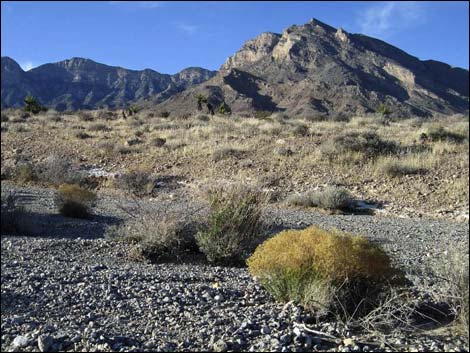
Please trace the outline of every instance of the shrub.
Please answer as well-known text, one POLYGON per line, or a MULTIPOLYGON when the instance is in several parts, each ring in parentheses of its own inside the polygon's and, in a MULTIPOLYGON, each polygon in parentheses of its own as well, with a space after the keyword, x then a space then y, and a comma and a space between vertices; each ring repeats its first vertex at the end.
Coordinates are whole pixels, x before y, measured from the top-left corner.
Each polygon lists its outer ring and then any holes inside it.
POLYGON ((74 163, 66 157, 53 154, 48 156, 44 161, 36 166, 36 173, 39 180, 56 185, 65 184, 82 184, 86 177, 86 172, 80 170, 72 164, 74 163))
POLYGON ((114 148, 114 152, 121 154, 130 154, 132 151, 132 149, 128 147, 120 145, 115 145, 114 148))
POLYGON ((143 260, 153 262, 178 259, 187 253, 193 252, 197 249, 194 238, 196 230, 192 220, 188 219, 181 215, 174 213, 170 213, 156 217, 154 212, 147 210, 137 214, 133 214, 134 218, 118 226, 111 227, 106 231, 106 236, 117 240, 131 243, 133 246, 131 254, 134 260, 143 260))
POLYGON ((334 230, 328 231, 312 226, 303 230, 286 230, 261 244, 247 261, 250 273, 258 278, 265 288, 278 300, 284 302, 292 300, 311 310, 328 311, 341 315, 345 314, 350 315, 354 312, 361 314, 365 313, 377 304, 378 296, 387 284, 398 284, 403 283, 404 277, 402 273, 391 266, 390 257, 378 246, 371 243, 364 237, 351 235, 334 230))
POLYGON ((78 111, 78 116, 81 121, 93 121, 94 119, 93 115, 89 112, 80 111, 79 113, 78 111))
POLYGON ((426 134, 429 139, 434 142, 435 141, 446 141, 450 142, 459 143, 463 142, 465 140, 465 136, 448 130, 444 128, 445 127, 438 125, 440 126, 433 126, 428 129, 426 134))
POLYGON ((28 162, 24 162, 17 165, 14 172, 14 178, 21 182, 26 182, 35 181, 37 178, 35 169, 32 163, 28 162))
POLYGON ((254 117, 258 119, 264 119, 269 117, 273 114, 272 113, 271 111, 255 111, 254 117))
POLYGON ((155 186, 155 178, 148 172, 139 170, 121 174, 115 181, 115 185, 122 189, 126 192, 136 196, 140 197, 152 194, 155 186))
POLYGON ((25 112, 30 112, 34 114, 37 114, 43 111, 47 111, 47 108, 43 107, 36 98, 30 95, 29 95, 24 98, 25 107, 24 105, 24 108, 25 112))
POLYGON ((345 211, 353 208, 353 199, 349 192, 343 188, 330 187, 322 191, 309 192, 301 194, 291 195, 286 199, 286 203, 293 206, 310 207, 316 207, 331 210, 341 210, 345 211))
POLYGON ((97 123, 89 126, 88 129, 90 131, 107 131, 109 130, 107 126, 105 124, 101 123, 97 123))
POLYGON ((208 115, 204 114, 199 114, 196 116, 196 120, 197 118, 198 120, 206 122, 210 120, 210 117, 208 115))
POLYGON ((85 132, 81 131, 76 131, 78 132, 75 132, 74 136, 79 139, 84 139, 91 138, 92 136, 85 132))
POLYGON ((67 217, 82 218, 89 218, 91 209, 94 205, 96 198, 96 194, 76 184, 63 184, 58 189, 55 199, 56 206, 61 214, 67 217))
POLYGON ((230 147, 222 147, 213 151, 212 156, 213 161, 217 162, 221 160, 230 158, 231 157, 237 157, 237 158, 241 157, 244 153, 244 151, 230 147))
POLYGON ((392 177, 397 177, 407 175, 420 174, 424 174, 428 171, 424 166, 417 164, 412 161, 408 160, 403 160, 396 158, 385 158, 377 162, 377 170, 381 173, 383 173, 392 177))
POLYGON ((8 122, 10 119, 6 114, 1 113, 1 122, 8 122))
POLYGON ((196 241, 200 249, 206 256, 209 261, 226 264, 242 262, 248 256, 262 235, 263 229, 261 218, 263 207, 266 203, 266 197, 260 192, 242 185, 238 185, 227 189, 220 188, 212 189, 209 193, 209 197, 210 209, 207 224, 202 227, 196 236, 196 241))
POLYGON ((309 133, 309 128, 305 125, 297 125, 292 131, 292 133, 296 136, 307 136, 309 133))
POLYGON ((162 138, 155 138, 154 140, 153 138, 152 144, 157 147, 161 147, 166 144, 166 139, 162 138))
POLYGON ((380 155, 391 154, 398 151, 398 147, 394 142, 382 140, 375 132, 369 131, 365 132, 351 131, 337 136, 331 141, 323 145, 321 149, 323 155, 325 155, 328 159, 332 161, 336 159, 340 156, 346 153, 362 153, 365 158, 375 158, 380 155))
POLYGON ((18 206, 17 201, 17 197, 15 193, 10 192, 5 198, 2 194, 1 205, 1 234, 10 234, 8 235, 18 234, 22 233, 23 229, 22 225, 23 225, 28 216, 23 207, 18 206))
POLYGON ((164 118, 168 118, 170 116, 170 112, 166 111, 161 111, 159 115, 164 118))

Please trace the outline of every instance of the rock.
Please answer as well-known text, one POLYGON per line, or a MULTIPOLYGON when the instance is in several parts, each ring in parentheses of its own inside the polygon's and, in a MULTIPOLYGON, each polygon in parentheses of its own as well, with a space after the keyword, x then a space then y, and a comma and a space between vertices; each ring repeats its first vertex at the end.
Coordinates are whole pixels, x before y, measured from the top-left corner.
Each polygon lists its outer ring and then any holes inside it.
POLYGON ((222 340, 217 340, 213 345, 213 350, 216 352, 224 352, 228 350, 228 346, 226 342, 222 340))
POLYGON ((26 336, 20 335, 18 336, 16 336, 12 343, 12 346, 15 348, 21 348, 25 347, 29 344, 29 340, 26 336))
POLYGON ((269 327, 265 326, 263 328, 262 326, 261 332, 262 334, 269 335, 271 333, 271 329, 269 327))
POLYGON ((344 347, 345 346, 347 346, 352 347, 356 345, 355 341, 354 340, 350 338, 347 338, 343 340, 344 347))
POLYGON ((42 335, 38 337, 38 347, 41 352, 45 352, 49 351, 50 347, 52 346, 54 342, 53 338, 49 335, 42 335))

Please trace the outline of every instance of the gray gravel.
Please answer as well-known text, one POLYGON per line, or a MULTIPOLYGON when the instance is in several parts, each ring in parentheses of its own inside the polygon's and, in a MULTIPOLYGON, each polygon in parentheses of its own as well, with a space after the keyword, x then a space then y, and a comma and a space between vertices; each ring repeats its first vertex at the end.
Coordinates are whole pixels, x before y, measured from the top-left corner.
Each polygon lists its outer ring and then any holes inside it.
MULTIPOLYGON (((202 351, 345 351, 456 351, 469 350, 463 338, 448 335, 418 334, 405 337, 389 337, 387 346, 379 341, 365 342, 346 327, 336 322, 313 323, 311 315, 293 304, 287 305, 278 304, 251 277, 246 269, 215 267, 199 264, 144 264, 130 261, 126 255, 129 250, 126 244, 113 242, 102 238, 105 226, 125 217, 125 213, 113 206, 106 197, 100 199, 96 217, 90 220, 72 220, 56 215, 51 202, 52 193, 48 190, 22 188, 21 192, 30 195, 31 210, 47 215, 38 222, 44 226, 39 237, 1 236, 1 351, 202 351), (322 335, 307 332, 303 326, 306 322, 308 327, 326 333, 322 335), (328 339, 326 335, 332 335, 337 339, 328 339)), ((300 211, 271 209, 265 214, 274 231, 284 228, 303 228, 313 223, 326 228, 335 227, 352 233, 365 235, 382 244, 398 265, 411 269, 408 275, 416 287, 436 291, 443 288, 441 283, 429 275, 429 266, 446 258, 445 251, 455 248, 468 250, 469 224, 422 220, 381 218, 370 216, 330 216, 300 211)), ((157 208, 186 207, 181 204, 162 200, 148 202, 157 208)))

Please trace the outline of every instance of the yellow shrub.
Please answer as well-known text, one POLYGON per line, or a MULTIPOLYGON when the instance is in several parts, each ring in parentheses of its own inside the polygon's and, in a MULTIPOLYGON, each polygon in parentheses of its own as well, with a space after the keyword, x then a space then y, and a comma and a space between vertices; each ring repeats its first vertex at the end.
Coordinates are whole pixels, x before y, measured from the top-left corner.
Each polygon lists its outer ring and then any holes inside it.
MULTIPOLYGON (((267 290, 277 299, 283 301, 293 300, 310 307, 331 307, 335 306, 334 301, 339 300, 342 308, 346 308, 354 311, 360 303, 369 301, 367 296, 375 296, 387 284, 401 283, 404 278, 402 273, 392 267, 389 256, 378 246, 368 241, 365 237, 349 235, 336 230, 328 231, 312 226, 303 230, 287 230, 282 232, 260 245, 247 261, 248 266, 251 274, 258 277, 267 290), (318 301, 312 293, 324 293, 322 303, 312 303, 312 300, 318 301)), ((376 298, 370 298, 369 304, 374 302, 376 298)))
POLYGON ((96 193, 81 187, 76 184, 62 184, 58 189, 58 193, 56 196, 55 201, 60 213, 65 216, 79 218, 86 218, 89 216, 89 212, 96 198, 96 193))

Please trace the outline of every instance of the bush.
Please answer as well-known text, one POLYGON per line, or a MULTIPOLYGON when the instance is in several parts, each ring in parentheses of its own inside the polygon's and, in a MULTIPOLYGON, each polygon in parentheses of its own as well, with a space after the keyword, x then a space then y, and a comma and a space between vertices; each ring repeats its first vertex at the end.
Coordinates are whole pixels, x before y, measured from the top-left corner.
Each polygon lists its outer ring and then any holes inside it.
POLYGON ((157 262, 163 260, 176 260, 185 254, 195 252, 197 248, 195 243, 194 236, 196 230, 192 221, 181 216, 175 213, 171 213, 156 217, 155 213, 151 211, 147 211, 137 214, 133 214, 134 218, 118 226, 110 227, 107 231, 106 236, 119 241, 130 242, 133 246, 131 255, 134 260, 141 260, 153 262, 157 262))
POLYGON ((307 136, 309 133, 309 129, 307 126, 303 125, 297 125, 292 131, 292 133, 296 136, 307 136))
POLYGON ((133 171, 120 175, 115 181, 116 186, 122 189, 126 192, 131 194, 135 196, 142 197, 148 195, 152 193, 155 187, 155 179, 150 173, 145 171, 137 170, 138 171, 133 171))
POLYGON ((93 115, 92 114, 88 112, 80 111, 79 113, 78 111, 78 116, 81 121, 93 121, 94 119, 93 115))
POLYGON ((286 203, 293 206, 310 207, 316 207, 331 210, 340 210, 344 211, 351 210, 354 206, 352 197, 348 191, 343 188, 330 187, 322 191, 310 192, 290 196, 286 199, 286 203))
POLYGON ((10 192, 5 198, 2 194, 1 205, 1 234, 7 234, 11 235, 23 233, 23 228, 22 226, 28 218, 28 214, 25 212, 24 208, 17 205, 17 198, 15 193, 10 192))
POLYGON ((234 157, 238 158, 244 155, 244 151, 230 147, 222 147, 213 151, 212 156, 213 162, 217 162, 221 160, 231 158, 229 157, 234 157))
POLYGON ((76 138, 80 139, 84 139, 91 138, 92 136, 85 132, 81 131, 77 131, 74 135, 76 138))
POLYGON ((90 131, 107 131, 109 130, 107 126, 105 124, 101 123, 97 123, 89 126, 88 129, 90 131))
POLYGON ((403 283, 404 277, 402 273, 392 267, 389 256, 378 246, 369 242, 365 237, 354 236, 336 231, 328 231, 312 226, 303 230, 286 230, 261 244, 247 261, 250 273, 258 278, 265 288, 278 300, 283 302, 294 301, 309 309, 324 312, 331 312, 341 315, 345 314, 350 315, 354 312, 358 314, 364 314, 377 304, 378 296, 388 284, 398 284, 403 283))
POLYGON ((63 184, 58 188, 58 192, 55 198, 55 202, 58 209, 61 214, 67 217, 80 218, 87 218, 90 216, 90 212, 96 199, 96 194, 76 184, 63 184))
POLYGON ((438 125, 440 126, 433 126, 428 129, 426 134, 429 139, 434 142, 437 141, 446 141, 450 142, 459 143, 463 142, 465 140, 465 136, 448 130, 444 128, 445 127, 438 125))
POLYGON ((41 163, 36 166, 36 174, 38 179, 44 182, 51 183, 55 185, 66 184, 82 184, 86 178, 86 172, 79 170, 73 165, 72 161, 65 157, 57 155, 50 155, 41 163))
POLYGON ((409 161, 405 160, 401 160, 397 158, 386 158, 378 162, 377 167, 378 171, 392 177, 397 177, 406 175, 423 174, 427 173, 427 169, 422 166, 413 164, 409 161))
POLYGON ((6 114, 1 113, 1 122, 8 122, 10 119, 6 114))
POLYGON ((161 147, 166 144, 166 139, 162 138, 154 138, 152 142, 152 144, 156 147, 161 147))
POLYGON ((210 209, 207 224, 200 229, 196 236, 196 240, 200 250, 204 253, 209 261, 225 264, 241 263, 250 254, 257 242, 263 234, 263 226, 261 218, 263 208, 266 203, 266 197, 260 192, 244 186, 239 185, 226 189, 218 188, 210 191, 209 195, 210 209))
POLYGON ((159 115, 164 118, 168 118, 170 116, 170 112, 166 111, 161 111, 159 115))
POLYGON ((380 155, 392 154, 397 152, 399 148, 394 142, 382 140, 375 132, 369 131, 365 132, 351 131, 353 132, 348 132, 335 137, 331 142, 327 142, 321 149, 323 155, 324 155, 331 161, 335 160, 340 156, 346 153, 362 153, 365 158, 375 158, 380 155))
POLYGON ((32 163, 28 162, 24 162, 24 163, 19 164, 15 167, 14 174, 14 178, 19 181, 22 182, 26 182, 35 181, 37 178, 36 172, 34 167, 32 163))

